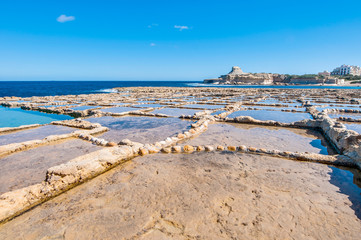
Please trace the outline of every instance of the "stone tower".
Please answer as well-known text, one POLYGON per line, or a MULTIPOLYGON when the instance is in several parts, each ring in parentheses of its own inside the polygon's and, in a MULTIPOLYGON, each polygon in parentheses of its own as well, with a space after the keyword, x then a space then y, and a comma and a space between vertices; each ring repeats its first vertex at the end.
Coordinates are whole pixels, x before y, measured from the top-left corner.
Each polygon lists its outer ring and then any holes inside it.
POLYGON ((233 66, 231 72, 230 71, 228 75, 243 75, 244 73, 241 69, 241 68, 237 66, 233 66))

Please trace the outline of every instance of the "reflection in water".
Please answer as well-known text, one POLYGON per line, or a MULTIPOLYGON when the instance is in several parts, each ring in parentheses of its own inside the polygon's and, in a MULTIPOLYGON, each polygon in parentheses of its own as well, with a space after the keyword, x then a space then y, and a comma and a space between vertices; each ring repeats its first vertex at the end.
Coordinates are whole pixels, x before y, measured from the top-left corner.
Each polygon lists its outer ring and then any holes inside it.
POLYGON ((258 120, 264 120, 262 121, 271 120, 287 123, 298 121, 305 119, 312 119, 311 115, 308 113, 300 113, 282 112, 278 111, 258 110, 240 110, 242 111, 238 111, 234 112, 227 117, 232 118, 233 118, 241 116, 249 116, 258 120))
POLYGON ((74 129, 69 127, 52 125, 44 125, 46 126, 41 126, 36 128, 24 130, 22 131, 13 132, 2 134, 0 134, 0 145, 4 145, 13 143, 17 143, 38 139, 42 139, 50 135, 66 134, 74 131, 74 129))
POLYGON ((101 109, 99 110, 103 112, 118 113, 127 112, 132 111, 139 110, 138 108, 126 107, 113 107, 111 108, 101 109))
POLYGON ((132 107, 147 108, 155 108, 164 107, 167 105, 157 104, 139 104, 135 105, 132 105, 132 107))
POLYGON ((82 111, 92 109, 98 108, 101 106, 77 106, 79 107, 74 107, 70 109, 82 111))
POLYGON ((192 121, 187 121, 177 118, 166 118, 144 117, 111 117, 107 116, 109 117, 91 118, 87 119, 89 122, 100 123, 101 125, 109 128, 109 131, 99 136, 100 137, 110 141, 118 142, 126 138, 136 142, 147 143, 164 140, 168 137, 176 134, 190 128, 192 121))
POLYGON ((344 113, 340 114, 329 114, 327 115, 331 118, 335 118, 338 119, 339 117, 343 117, 355 119, 361 119, 361 114, 351 114, 344 113))
POLYGON ((201 104, 191 104, 187 105, 183 105, 183 107, 188 108, 192 108, 207 109, 216 109, 223 108, 226 106, 224 105, 217 105, 201 104))
POLYGON ((355 215, 361 220, 361 172, 358 170, 346 168, 342 168, 330 166, 333 171, 329 173, 331 178, 330 183, 338 187, 340 193, 348 195, 348 197, 352 204, 350 207, 355 211, 355 215))
POLYGON ((195 138, 186 143, 190 145, 210 145, 214 144, 227 145, 236 145, 234 146, 244 145, 259 148, 263 148, 271 150, 276 149, 282 151, 301 152, 318 153, 328 155, 326 154, 334 155, 335 151, 319 132, 314 130, 306 129, 285 128, 245 124, 225 123, 209 124, 208 130, 195 138))
POLYGON ((360 135, 361 133, 361 124, 359 123, 353 123, 355 124, 349 123, 345 124, 344 122, 344 126, 345 125, 347 129, 355 131, 359 133, 360 135))
POLYGON ((195 113, 201 111, 199 110, 188 109, 170 108, 164 108, 162 109, 158 109, 151 112, 157 114, 157 113, 161 114, 165 114, 170 116, 174 116, 177 117, 183 115, 193 115, 195 113))
POLYGON ((360 110, 360 107, 356 106, 341 106, 343 107, 337 106, 328 106, 324 107, 319 107, 315 108, 319 111, 322 111, 326 109, 349 109, 356 110, 360 110))
POLYGON ((218 115, 224 112, 227 112, 225 110, 222 110, 218 111, 211 113, 211 115, 218 115))
POLYGON ((319 155, 320 154, 329 155, 331 155, 335 152, 330 148, 327 148, 327 143, 322 139, 323 140, 319 139, 315 139, 311 141, 310 140, 310 145, 316 148, 320 149, 319 155))

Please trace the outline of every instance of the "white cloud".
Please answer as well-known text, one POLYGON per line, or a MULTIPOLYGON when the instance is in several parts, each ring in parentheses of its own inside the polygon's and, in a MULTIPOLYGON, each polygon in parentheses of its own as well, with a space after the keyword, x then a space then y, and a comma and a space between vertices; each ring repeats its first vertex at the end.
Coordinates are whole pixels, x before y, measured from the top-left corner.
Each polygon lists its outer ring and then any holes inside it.
POLYGON ((173 27, 180 30, 178 31, 187 30, 190 28, 188 26, 184 26, 176 25, 173 27))
POLYGON ((73 16, 67 16, 63 14, 64 15, 60 15, 57 19, 58 22, 62 23, 70 21, 74 21, 75 19, 75 17, 73 16))
POLYGON ((151 48, 152 47, 156 46, 156 44, 154 43, 150 43, 151 48))
POLYGON ((160 25, 158 24, 155 23, 148 25, 148 28, 158 27, 160 25))

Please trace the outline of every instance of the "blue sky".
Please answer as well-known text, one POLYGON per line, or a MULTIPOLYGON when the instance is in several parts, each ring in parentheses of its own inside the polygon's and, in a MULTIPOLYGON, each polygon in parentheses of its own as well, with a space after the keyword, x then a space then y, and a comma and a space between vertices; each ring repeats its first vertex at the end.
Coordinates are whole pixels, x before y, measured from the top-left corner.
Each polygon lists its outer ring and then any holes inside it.
POLYGON ((73 1, 63 0, 0 0, 0 80, 199 80, 218 76, 228 72, 233 65, 240 66, 245 72, 266 72, 300 74, 329 70, 342 64, 361 65, 361 1, 332 1, 303 0, 299 1, 261 1, 225 0, 221 1, 185 0, 180 1, 100 0, 73 1))

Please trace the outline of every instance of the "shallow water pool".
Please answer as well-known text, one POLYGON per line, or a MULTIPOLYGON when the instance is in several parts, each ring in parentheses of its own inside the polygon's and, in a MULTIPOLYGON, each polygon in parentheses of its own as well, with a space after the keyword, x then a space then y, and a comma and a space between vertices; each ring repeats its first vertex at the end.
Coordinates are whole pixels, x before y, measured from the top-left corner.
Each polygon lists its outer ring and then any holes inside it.
POLYGON ((53 121, 65 120, 72 119, 72 117, 67 115, 63 115, 44 113, 43 112, 31 111, 24 110, 20 108, 8 108, 0 106, 0 127, 17 127, 22 125, 37 124, 45 124, 49 123, 53 121))
POLYGON ((266 121, 267 120, 272 120, 285 123, 289 123, 302 120, 305 119, 312 119, 312 116, 308 113, 299 113, 285 112, 279 111, 259 110, 243 110, 241 111, 237 111, 229 115, 228 118, 233 118, 241 116, 249 116, 255 119, 260 120, 266 121))
POLYGON ((168 106, 166 105, 159 104, 153 103, 149 103, 151 104, 144 104, 132 105, 132 107, 147 108, 155 108, 168 106))
POLYGON ((139 110, 139 108, 125 107, 111 107, 113 108, 99 109, 103 112, 118 113, 120 113, 132 111, 139 110))
POLYGON ((57 144, 53 144, 39 147, 16 153, 0 158, 0 183, 0 194, 34 184, 39 183, 45 179, 47 169, 60 164, 65 163, 74 158, 100 149, 102 148, 87 142, 76 139, 72 139, 57 144))
POLYGON ((82 111, 92 109, 98 108, 101 106, 80 106, 71 108, 73 110, 77 110, 82 111))
POLYGON ((158 109, 151 112, 157 114, 157 113, 162 114, 166 114, 166 115, 178 117, 182 115, 192 115, 197 112, 200 112, 201 110, 186 109, 172 108, 165 108, 161 109, 158 109))
POLYGON ((156 141, 161 141, 177 133, 179 133, 186 129, 190 128, 192 121, 182 120, 178 118, 167 118, 145 117, 114 117, 106 116, 108 117, 93 118, 89 118, 86 120, 95 123, 100 123, 101 125, 109 128, 109 131, 101 135, 100 137, 110 141, 118 142, 124 139, 129 139, 136 142, 147 143, 153 143, 156 141))
POLYGON ((361 114, 352 114, 343 113, 339 114, 329 114, 327 115, 331 118, 336 118, 343 117, 355 119, 361 119, 361 114))
POLYGON ((261 126, 246 124, 225 123, 209 124, 208 130, 190 141, 186 144, 195 145, 220 145, 227 146, 232 145, 234 146, 245 145, 250 147, 263 148, 270 150, 276 149, 281 151, 304 152, 311 152, 326 155, 331 154, 335 154, 335 151, 323 137, 322 134, 316 131, 303 129, 285 128, 261 126))
POLYGON ((190 104, 188 105, 183 105, 182 107, 188 108, 203 109, 218 109, 223 108, 226 106, 224 105, 218 105, 202 104, 190 104))
POLYGON ((344 125, 345 125, 347 129, 355 131, 360 134, 361 134, 361 123, 344 123, 344 125))

